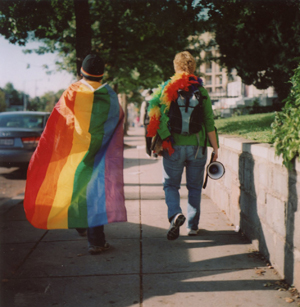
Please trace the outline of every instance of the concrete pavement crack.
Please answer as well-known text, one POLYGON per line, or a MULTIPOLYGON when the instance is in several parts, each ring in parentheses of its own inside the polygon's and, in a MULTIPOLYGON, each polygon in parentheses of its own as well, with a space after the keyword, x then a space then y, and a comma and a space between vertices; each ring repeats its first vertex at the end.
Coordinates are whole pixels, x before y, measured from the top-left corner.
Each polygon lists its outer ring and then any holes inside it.
POLYGON ((19 269, 26 261, 28 258, 36 248, 40 242, 41 242, 48 232, 48 229, 35 244, 24 258, 16 268, 14 272, 13 271, 13 275, 16 274, 16 273, 19 269))
POLYGON ((138 180, 139 184, 139 220, 140 238, 140 270, 139 274, 140 280, 140 307, 144 306, 143 305, 143 243, 142 230, 143 232, 142 225, 142 220, 141 213, 142 215, 141 208, 141 186, 140 167, 140 156, 138 160, 139 162, 138 166, 139 168, 138 180))

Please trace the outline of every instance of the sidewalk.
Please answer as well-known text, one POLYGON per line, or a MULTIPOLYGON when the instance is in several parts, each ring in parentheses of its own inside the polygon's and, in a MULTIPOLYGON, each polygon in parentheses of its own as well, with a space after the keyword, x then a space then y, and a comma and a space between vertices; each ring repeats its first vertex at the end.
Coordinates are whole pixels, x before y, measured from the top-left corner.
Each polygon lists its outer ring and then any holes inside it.
MULTIPOLYGON (((75 230, 56 230, 46 231, 33 228, 26 220, 21 203, 14 205, 1 213, 1 307, 46 307, 50 306, 87 307, 111 306, 118 307, 137 306, 141 307, 174 306, 206 307, 215 306, 245 307, 262 306, 268 307, 287 306, 299 306, 297 301, 288 302, 292 295, 289 291, 285 291, 279 282, 280 278, 254 250, 250 242, 239 233, 235 232, 223 212, 207 197, 203 194, 201 207, 200 234, 196 237, 187 237, 184 225, 181 229, 181 235, 176 241, 167 241, 166 232, 169 226, 162 184, 161 157, 156 160, 148 159, 145 154, 143 128, 132 128, 125 140, 125 154, 124 171, 126 202, 128 217, 128 223, 112 224, 105 226, 106 239, 113 247, 103 254, 92 256, 87 253, 87 243, 86 238, 79 237, 75 230)), ((187 192, 183 182, 181 192, 183 213, 186 213, 186 204, 187 192)))

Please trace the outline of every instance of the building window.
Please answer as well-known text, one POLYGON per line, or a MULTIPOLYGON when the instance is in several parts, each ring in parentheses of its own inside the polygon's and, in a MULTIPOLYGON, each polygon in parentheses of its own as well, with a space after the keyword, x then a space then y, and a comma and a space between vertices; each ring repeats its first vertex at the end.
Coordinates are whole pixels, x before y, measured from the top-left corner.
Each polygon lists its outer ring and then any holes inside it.
POLYGON ((206 63, 206 71, 205 69, 206 73, 211 73, 212 71, 212 63, 210 62, 208 63, 206 63))
POLYGON ((223 87, 216 87, 216 92, 220 94, 222 94, 224 91, 223 87))
POLYGON ((219 65, 219 64, 215 66, 215 72, 218 73, 222 73, 223 68, 219 65))
POLYGON ((205 84, 207 85, 211 85, 212 83, 212 77, 210 76, 206 76, 205 80, 205 84))

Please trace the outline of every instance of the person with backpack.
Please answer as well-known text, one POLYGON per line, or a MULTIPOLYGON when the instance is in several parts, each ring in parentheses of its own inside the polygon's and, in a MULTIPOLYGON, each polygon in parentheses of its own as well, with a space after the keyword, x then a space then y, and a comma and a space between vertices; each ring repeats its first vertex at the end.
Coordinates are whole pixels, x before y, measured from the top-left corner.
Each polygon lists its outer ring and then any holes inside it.
POLYGON ((167 234, 167 240, 174 240, 178 238, 180 233, 179 229, 184 223, 186 219, 182 212, 180 205, 180 196, 179 191, 184 167, 186 167, 186 184, 188 191, 187 224, 188 235, 193 236, 197 235, 199 228, 201 194, 203 182, 205 165, 207 157, 207 146, 212 146, 214 153, 213 161, 218 160, 218 141, 214 123, 212 105, 207 90, 203 87, 202 80, 194 75, 196 67, 196 61, 188 51, 177 53, 173 61, 175 73, 170 79, 160 86, 159 90, 154 93, 149 108, 150 121, 148 127, 148 137, 152 137, 160 146, 153 146, 156 153, 163 156, 163 184, 165 195, 165 199, 168 209, 168 217, 170 224, 167 234))

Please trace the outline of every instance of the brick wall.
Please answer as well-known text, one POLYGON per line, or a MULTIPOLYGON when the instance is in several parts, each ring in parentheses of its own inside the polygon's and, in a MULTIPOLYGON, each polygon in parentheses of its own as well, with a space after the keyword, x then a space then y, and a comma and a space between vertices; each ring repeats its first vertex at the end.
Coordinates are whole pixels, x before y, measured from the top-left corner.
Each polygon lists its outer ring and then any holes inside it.
POLYGON ((209 196, 227 215, 231 222, 243 232, 270 261, 279 274, 290 284, 294 284, 296 288, 300 290, 300 173, 300 163, 296 161, 294 169, 288 171, 282 164, 282 159, 275 156, 274 148, 267 144, 261 144, 245 139, 228 136, 220 136, 220 148, 219 161, 224 164, 226 171, 224 177, 218 180, 209 180, 206 188, 203 192, 209 196))

